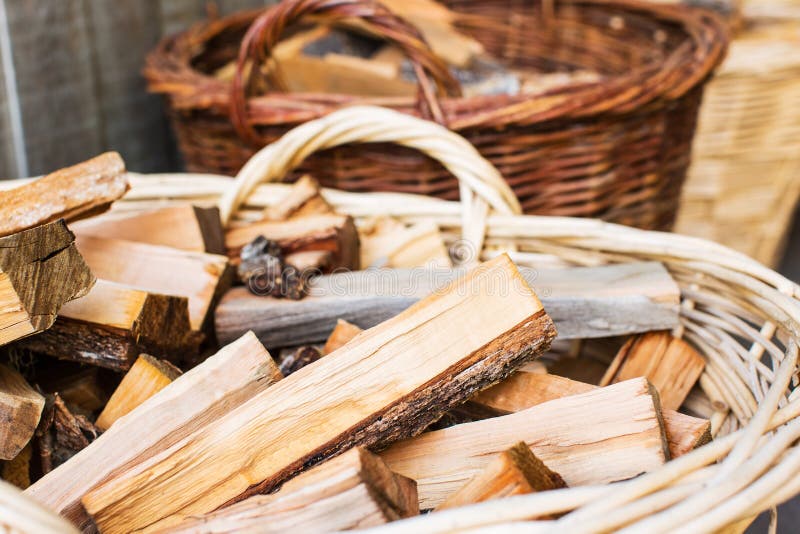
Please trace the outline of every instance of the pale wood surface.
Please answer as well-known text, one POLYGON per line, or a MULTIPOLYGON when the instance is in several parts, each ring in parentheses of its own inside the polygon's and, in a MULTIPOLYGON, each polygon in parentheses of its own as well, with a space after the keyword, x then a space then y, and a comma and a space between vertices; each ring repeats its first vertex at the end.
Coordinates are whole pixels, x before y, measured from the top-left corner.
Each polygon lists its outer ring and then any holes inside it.
POLYGON ((124 163, 118 153, 109 152, 71 167, 64 168, 14 189, 0 191, 0 236, 7 235, 59 219, 70 221, 75 220, 107 210, 112 202, 125 194, 129 188, 124 163))
POLYGON ((409 226, 393 219, 381 218, 369 225, 363 225, 359 227, 361 267, 365 268, 372 267, 411 268, 429 266, 444 268, 453 266, 442 236, 437 226, 432 223, 419 223, 409 226))
POLYGON ((421 509, 436 507, 468 480, 486 466, 492 456, 523 440, 548 467, 558 473, 570 487, 591 484, 600 484, 627 479, 660 467, 669 458, 657 398, 647 380, 640 378, 579 394, 556 399, 513 414, 455 426, 432 432, 395 444, 380 454, 392 470, 417 481, 421 509))
POLYGON ((16 534, 78 534, 78 530, 66 520, 53 513, 51 510, 25 495, 17 488, 4 481, 0 481, 0 528, 4 532, 16 534))
POLYGON ((0 238, 0 345, 46 329, 52 325, 61 306, 67 301, 85 295, 94 283, 95 279, 74 245, 74 237, 62 220, 0 238))
POLYGON ((15 458, 30 441, 39 422, 45 402, 44 397, 28 384, 26 380, 15 370, 5 365, 0 365, 0 422, 0 460, 10 460, 15 458))
POLYGON ((414 516, 419 513, 415 481, 392 473, 380 458, 359 446, 337 457, 317 466, 287 482, 277 493, 251 497, 241 502, 200 517, 187 519, 168 532, 177 533, 219 533, 251 531, 266 532, 312 532, 350 530, 375 526, 397 519, 414 516))
POLYGON ((677 410, 682 404, 702 373, 706 363, 701 355, 685 341, 674 337, 668 332, 650 332, 632 338, 623 345, 599 385, 605 385, 641 376, 647 377, 659 391, 662 405, 665 409, 677 410))
POLYGON ((35 483, 27 492, 30 496, 78 524, 84 524, 87 520, 79 501, 88 490, 116 475, 124 472, 167 449, 194 431, 225 415, 239 405, 281 378, 276 365, 268 353, 252 334, 247 334, 235 342, 221 349, 218 353, 184 374, 115 423, 111 428, 80 453, 35 483))
POLYGON ((180 376, 181 372, 178 368, 166 361, 159 360, 146 354, 142 354, 137 359, 123 378, 95 422, 96 426, 105 432, 116 420, 130 412, 180 376))
POLYGON ((396 317, 356 337, 349 345, 294 373, 189 438, 88 493, 81 501, 100 528, 106 532, 166 528, 193 514, 206 513, 231 500, 266 491, 306 467, 357 445, 379 446, 417 434, 453 406, 459 404, 483 386, 495 382, 548 347, 556 332, 540 303, 506 255, 481 265, 440 293, 423 300, 396 317), (506 297, 494 293, 490 285, 499 281, 511 289, 506 297), (217 459, 212 464, 201 460, 209 456, 217 459))
MULTIPOLYGON (((309 284, 309 295, 302 300, 294 301, 252 295, 246 288, 234 288, 222 298, 216 312, 216 332, 219 340, 223 342, 233 339, 247 330, 253 330, 267 347, 282 347, 324 342, 340 317, 363 328, 369 328, 399 313, 421 298, 459 276, 461 270, 437 269, 433 270, 380 270, 339 273, 315 278, 309 284)), ((539 294, 548 313, 557 325, 560 339, 604 337, 678 326, 678 287, 670 276, 659 263, 633 263, 629 264, 590 268, 536 270, 524 267, 520 271, 526 280, 539 294)))
POLYGON ((328 354, 342 347, 357 335, 363 331, 361 328, 346 321, 339 318, 335 327, 326 341, 322 351, 323 354, 328 354))
POLYGON ((264 209, 263 214, 266 220, 278 221, 310 215, 328 214, 333 213, 333 209, 321 195, 321 191, 319 183, 309 175, 304 175, 292 185, 289 192, 275 204, 264 209))

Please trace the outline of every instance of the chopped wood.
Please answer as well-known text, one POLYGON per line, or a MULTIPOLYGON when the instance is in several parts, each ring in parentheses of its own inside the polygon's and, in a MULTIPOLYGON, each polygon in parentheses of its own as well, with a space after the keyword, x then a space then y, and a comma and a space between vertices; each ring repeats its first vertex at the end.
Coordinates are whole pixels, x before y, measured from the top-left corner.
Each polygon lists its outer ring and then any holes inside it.
POLYGON ((123 473, 86 494, 81 501, 103 533, 166 528, 191 515, 207 513, 219 507, 271 489, 298 472, 355 446, 381 446, 419 433, 451 407, 462 402, 478 390, 506 376, 513 369, 547 349, 556 331, 538 299, 507 256, 503 255, 476 268, 466 276, 390 320, 354 339, 350 344, 281 381, 158 456, 123 473), (498 283, 509 289, 504 296, 495 291, 498 283), (204 458, 214 458, 215 462, 197 461, 204 458))
POLYGON ((52 325, 61 306, 67 301, 85 295, 94 283, 95 279, 74 245, 74 237, 62 220, 0 238, 0 346, 48 328, 52 325))
POLYGON ((454 266, 438 226, 432 223, 419 223, 408 226, 397 220, 388 218, 380 218, 368 226, 359 228, 361 259, 361 268, 376 267, 399 268, 411 268, 428 266, 447 268, 454 266))
POLYGON ((338 319, 335 327, 326 341, 322 351, 323 355, 328 354, 343 346, 351 340, 357 335, 363 331, 361 328, 342 319, 338 319))
POLYGON ((201 207, 187 204, 134 213, 112 211, 102 215, 79 221, 69 226, 79 237, 83 235, 124 240, 164 246, 192 252, 205 252, 213 254, 225 254, 224 234, 218 207, 201 207))
POLYGON ((299 252, 287 255, 284 259, 285 264, 293 267, 302 273, 309 272, 317 273, 330 272, 333 255, 328 251, 306 251, 304 252, 299 252))
POLYGON ((25 489, 31 485, 31 473, 30 469, 31 465, 33 450, 30 443, 20 451, 18 455, 9 461, 3 462, 1 475, 3 480, 21 489, 25 489))
MULTIPOLYGON (((463 274, 463 270, 400 270, 381 269, 334 274, 316 277, 308 281, 308 296, 297 302, 253 295, 245 288, 234 288, 223 297, 216 311, 216 335, 224 343, 249 330, 253 330, 267 347, 290 347, 324 342, 340 318, 367 328, 393 317, 426 295, 463 274)), ((649 262, 588 268, 541 270, 521 268, 521 272, 530 285, 543 294, 542 302, 557 326, 560 339, 604 337, 678 326, 679 288, 661 264, 649 262)))
POLYGON ((487 466, 458 490, 447 498, 436 510, 452 508, 499 498, 567 487, 560 475, 550 470, 531 450, 525 442, 520 442, 493 458, 487 466))
POLYGON ((580 394, 556 399, 510 415, 455 426, 427 433, 392 446, 380 454, 392 470, 417 481, 421 509, 434 508, 442 503, 469 479, 483 469, 494 455, 523 440, 549 468, 559 473, 570 486, 607 483, 627 479, 660 467, 669 458, 664 434, 657 394, 645 378, 639 378, 580 394))
POLYGON ((662 405, 665 409, 678 410, 702 373, 706 363, 701 355, 685 341, 674 337, 668 332, 650 332, 630 339, 620 350, 599 385, 606 385, 640 376, 647 377, 659 391, 662 405))
POLYGON ((117 152, 109 152, 71 167, 65 168, 16 188, 0 192, 0 236, 4 236, 61 219, 72 221, 100 213, 108 209, 113 201, 123 196, 129 188, 124 162, 117 152))
POLYGON ((275 204, 265 208, 263 214, 265 220, 279 221, 311 215, 330 214, 334 212, 333 208, 321 195, 319 183, 309 175, 304 175, 294 183, 289 193, 275 204))
POLYGON ((229 257, 238 257, 241 248, 259 236, 263 236, 268 240, 277 242, 285 256, 296 252, 323 251, 331 253, 331 269, 341 268, 354 269, 359 268, 359 242, 355 224, 350 216, 334 214, 322 214, 290 219, 285 221, 262 221, 228 230, 226 234, 226 246, 229 257))
POLYGON ((212 311, 216 301, 232 282, 233 271, 229 269, 227 256, 187 251, 161 246, 122 240, 100 238, 80 235, 75 243, 94 274, 100 278, 161 294, 182 296, 188 299, 191 328, 197 332, 212 324, 212 311))
POLYGON ((279 492, 269 495, 257 495, 218 511, 183 521, 170 533, 223 533, 255 530, 262 533, 342 531, 378 526, 394 520, 419 515, 418 502, 415 482, 390 471, 380 458, 359 446, 341 455, 313 468, 284 484, 279 492))
POLYGON ((96 420, 96 426, 105 432, 116 420, 130 412, 175 380, 182 373, 179 369, 167 361, 157 359, 147 354, 141 354, 124 377, 121 382, 96 420))
POLYGON ((69 519, 77 525, 83 526, 89 521, 79 502, 83 495, 92 488, 171 447, 196 430, 219 418, 223 418, 231 411, 280 379, 280 373, 270 355, 252 334, 247 334, 184 374, 115 423, 110 429, 68 462, 39 480, 26 491, 33 498, 69 519))
POLYGON ((65 304, 53 326, 46 331, 18 342, 19 346, 53 357, 88 363, 116 370, 127 370, 139 354, 146 352, 168 359, 177 360, 196 352, 198 340, 191 330, 189 320, 188 303, 185 297, 161 295, 99 279, 88 295, 65 304))
POLYGON ((49 393, 58 393, 65 402, 87 413, 95 412, 105 406, 108 401, 109 396, 103 384, 100 374, 101 369, 93 366, 87 367, 64 360, 48 361, 44 373, 39 372, 43 366, 37 367, 36 383, 45 391, 49 393), (71 369, 65 368, 69 366, 75 366, 71 369))
POLYGON ((48 509, 28 497, 17 488, 5 482, 0 481, 0 531, 11 533, 62 534, 79 534, 74 526, 48 509))
POLYGON ((88 446, 98 435, 99 431, 85 416, 76 413, 66 405, 60 395, 56 393, 48 398, 48 407, 44 409, 47 414, 42 416, 42 423, 36 432, 41 463, 42 473, 46 474, 66 462, 77 453, 88 446))
MULTIPOLYGON (((506 380, 481 392, 473 398, 472 402, 504 413, 513 413, 556 399, 597 389, 595 386, 552 374, 540 374, 517 372, 506 380)), ((670 454, 670 458, 676 458, 710 441, 710 424, 708 420, 683 414, 673 410, 664 409, 662 404, 662 416, 670 454)))
POLYGON ((45 398, 29 385, 23 376, 16 371, 5 365, 0 364, 0 422, 0 460, 10 460, 15 458, 30 441, 39 423, 45 403, 45 398))
POLYGON ((279 369, 283 376, 287 376, 312 363, 320 359, 323 355, 322 351, 318 348, 314 346, 302 346, 297 348, 283 349, 279 356, 279 369))

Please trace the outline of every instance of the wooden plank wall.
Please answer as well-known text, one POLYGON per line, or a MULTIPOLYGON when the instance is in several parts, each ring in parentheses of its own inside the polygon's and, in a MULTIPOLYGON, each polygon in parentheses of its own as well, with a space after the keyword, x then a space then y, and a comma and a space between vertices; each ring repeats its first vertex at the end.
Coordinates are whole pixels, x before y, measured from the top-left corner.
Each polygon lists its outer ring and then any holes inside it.
MULTIPOLYGON (((147 94, 140 72, 145 56, 163 36, 183 29, 206 16, 208 0, 0 0, 0 166, 0 179, 37 175, 80 161, 105 150, 115 149, 121 152, 131 170, 146 172, 178 170, 180 163, 159 98, 147 94)), ((214 3, 220 15, 268 4, 271 0, 218 0, 214 3)))

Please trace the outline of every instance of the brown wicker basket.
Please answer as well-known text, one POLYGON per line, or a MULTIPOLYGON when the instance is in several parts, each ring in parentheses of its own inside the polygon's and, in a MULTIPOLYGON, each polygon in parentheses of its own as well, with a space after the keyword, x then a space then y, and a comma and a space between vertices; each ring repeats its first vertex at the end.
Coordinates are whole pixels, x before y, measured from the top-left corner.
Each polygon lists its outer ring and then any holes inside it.
MULTIPOLYGON (((377 3, 366 0, 287 0, 263 12, 244 12, 203 24, 163 41, 148 57, 145 70, 150 90, 167 96, 172 121, 189 170, 234 174, 258 148, 275 140, 293 126, 355 103, 374 103, 433 119, 464 135, 504 174, 527 213, 593 217, 649 229, 669 229, 674 222, 680 191, 690 159, 690 149, 703 85, 724 54, 727 38, 724 24, 710 12, 684 7, 652 4, 635 0, 547 0, 542 4, 529 0, 449 0, 445 2, 458 13, 456 22, 460 29, 482 42, 488 52, 512 65, 545 73, 590 70, 600 75, 600 82, 572 82, 534 94, 463 97, 444 63, 431 52, 418 31, 377 3), (419 81, 419 98, 367 98, 330 94, 285 94, 278 79, 260 80, 274 90, 263 95, 250 94, 255 81, 243 73, 250 57, 262 63, 286 31, 311 16, 315 22, 340 23, 358 17, 377 34, 398 45, 412 61, 419 81), (209 73, 237 57, 237 72, 232 83, 217 79, 209 73)), ((367 148, 346 146, 324 151, 305 162, 302 172, 311 172, 325 185, 352 191, 398 191, 458 199, 458 183, 439 163, 404 148, 378 145, 367 148)))

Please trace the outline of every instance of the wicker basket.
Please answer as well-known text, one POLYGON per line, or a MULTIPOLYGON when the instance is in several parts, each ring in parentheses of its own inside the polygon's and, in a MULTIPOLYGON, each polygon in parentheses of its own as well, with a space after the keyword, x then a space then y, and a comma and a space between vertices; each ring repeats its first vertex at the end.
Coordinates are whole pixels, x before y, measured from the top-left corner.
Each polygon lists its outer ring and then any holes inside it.
POLYGON ((257 218, 263 207, 279 200, 289 186, 261 183, 280 180, 313 153, 350 143, 397 143, 423 152, 440 162, 461 181, 461 203, 397 193, 355 193, 325 190, 325 197, 341 211, 360 217, 389 214, 407 221, 432 220, 450 237, 486 257, 507 250, 517 263, 537 267, 547 263, 591 265, 642 260, 663 261, 682 288, 680 335, 695 346, 708 361, 699 384, 719 411, 712 425, 716 440, 648 474, 609 486, 578 487, 503 499, 392 523, 380 530, 390 532, 450 532, 485 527, 517 523, 528 532, 605 532, 625 527, 625 532, 711 532, 730 524, 739 523, 800 493, 800 445, 800 400, 791 380, 797 371, 800 328, 800 287, 742 254, 699 238, 634 229, 597 220, 519 215, 520 208, 500 174, 461 137, 437 125, 390 110, 368 107, 350 107, 300 126, 253 157, 234 181, 220 176, 200 175, 132 176, 133 188, 115 209, 144 210, 159 204, 194 202, 218 202, 227 225, 257 218), (556 521, 528 521, 533 517, 567 513, 556 521))
MULTIPOLYGON (((633 0, 547 0, 543 6, 532 0, 452 0, 445 2, 458 12, 457 25, 483 43, 488 52, 512 65, 542 72, 570 72, 580 68, 598 73, 601 81, 590 83, 574 81, 536 95, 459 97, 459 87, 442 61, 434 56, 417 31, 378 4, 366 0, 286 0, 264 12, 243 12, 199 26, 162 42, 148 58, 145 71, 151 91, 166 95, 172 120, 189 171, 235 174, 258 147, 273 141, 293 126, 354 103, 375 103, 436 120, 468 138, 506 177, 527 213, 594 217, 649 229, 671 229, 685 175, 703 85, 724 54, 726 39, 725 25, 710 12, 633 0), (243 73, 250 57, 263 61, 286 31, 311 16, 314 20, 335 23, 357 16, 377 34, 398 45, 412 61, 419 81, 419 98, 372 99, 332 94, 248 94, 254 82, 243 73), (237 56, 237 74, 231 84, 208 74, 237 56)), ((458 199, 458 183, 435 161, 403 148, 377 145, 368 149, 348 147, 325 151, 304 162, 304 171, 312 172, 325 185, 351 191, 398 191, 458 199)), ((260 80, 279 91, 280 80, 260 80)))
POLYGON ((768 265, 777 265, 783 255, 786 239, 800 195, 800 2, 777 4, 773 1, 744 6, 742 28, 732 43, 729 56, 706 91, 694 145, 693 160, 681 202, 676 231, 714 240, 746 253, 768 265))

